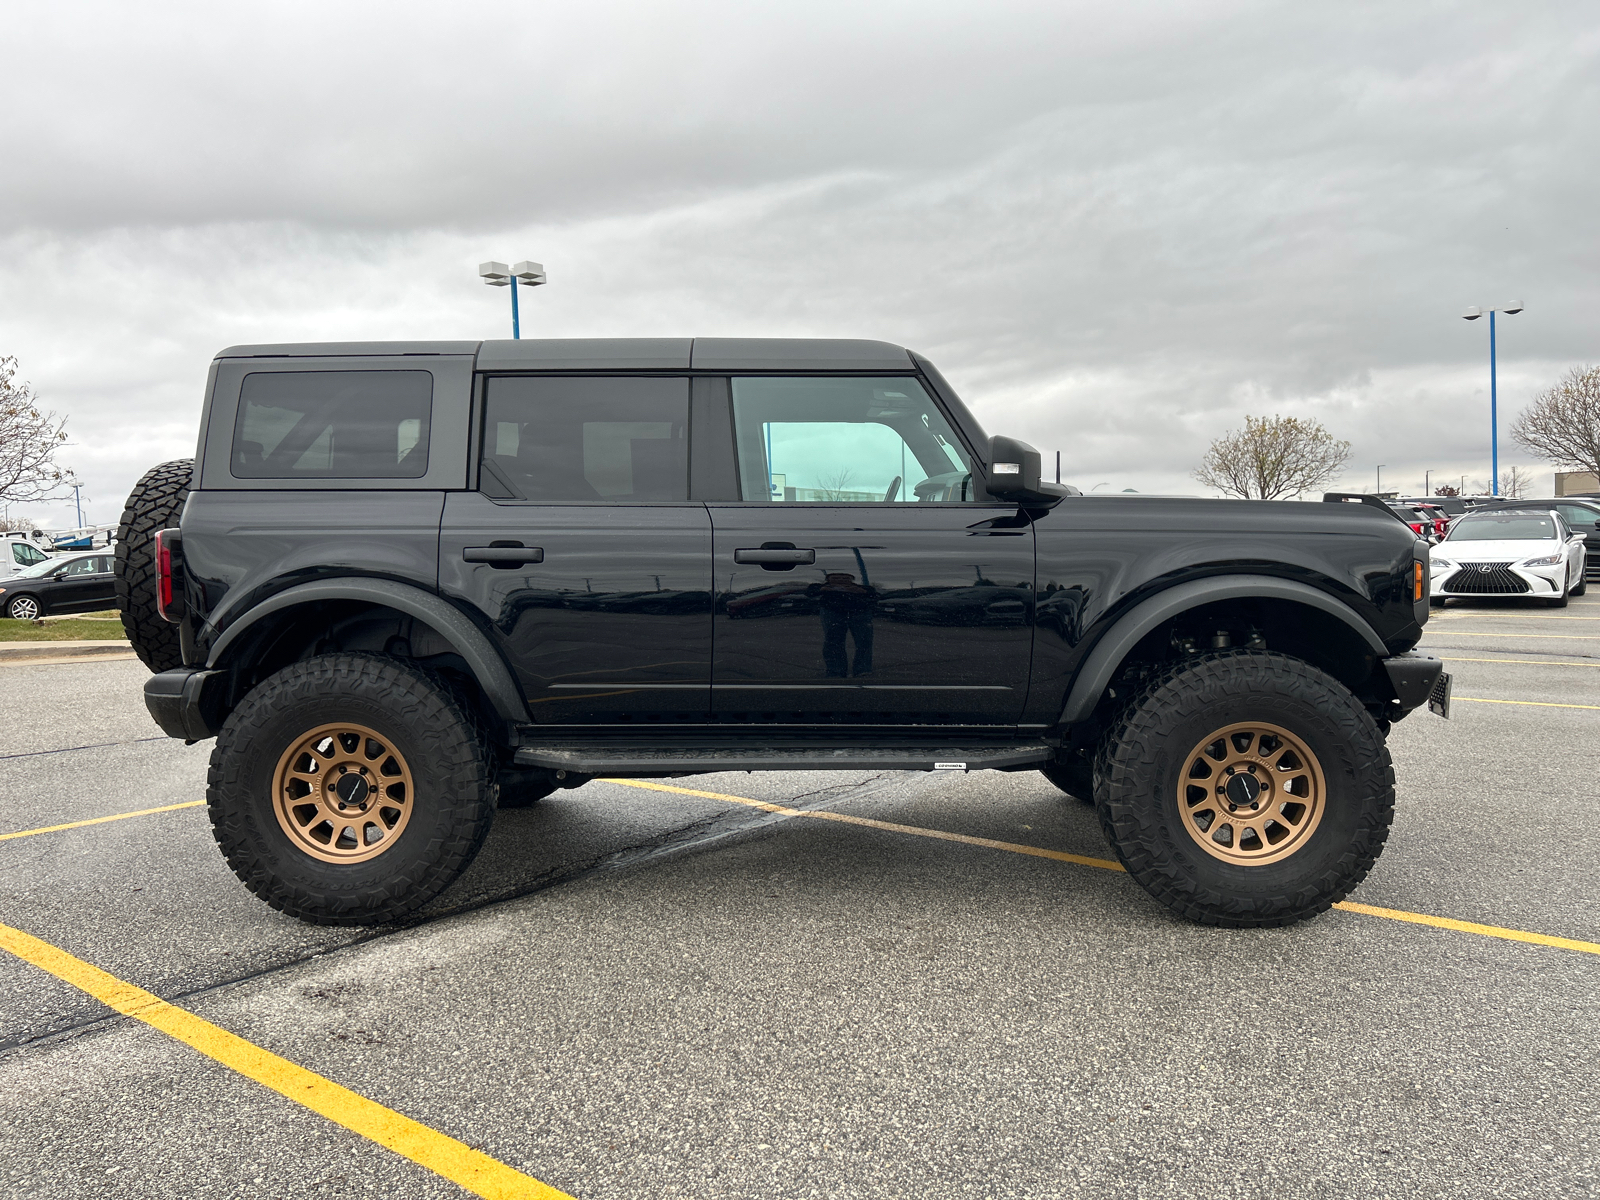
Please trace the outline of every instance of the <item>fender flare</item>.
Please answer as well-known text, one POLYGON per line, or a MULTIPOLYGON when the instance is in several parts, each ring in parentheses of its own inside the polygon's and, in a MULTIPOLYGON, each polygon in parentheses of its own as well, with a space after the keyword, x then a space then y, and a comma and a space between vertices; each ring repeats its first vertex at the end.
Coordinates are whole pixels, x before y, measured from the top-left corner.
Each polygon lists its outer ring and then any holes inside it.
POLYGON ((1059 721, 1071 725, 1089 717, 1124 658, 1153 628, 1185 611, 1219 600, 1246 598, 1284 599, 1301 603, 1334 616, 1359 635, 1379 659, 1391 654, 1377 633, 1345 604, 1308 584, 1269 576, 1219 575, 1177 584, 1143 601, 1128 611, 1099 639, 1077 672, 1059 721))
POLYGON ((303 604, 333 600, 357 600, 395 609, 426 623, 444 637, 463 658, 496 711, 505 720, 521 724, 532 723, 525 701, 504 659, 484 635, 464 614, 441 598, 420 588, 382 579, 347 578, 314 581, 294 586, 257 604, 227 629, 208 651, 207 668, 217 668, 230 647, 262 619, 274 613, 303 604))

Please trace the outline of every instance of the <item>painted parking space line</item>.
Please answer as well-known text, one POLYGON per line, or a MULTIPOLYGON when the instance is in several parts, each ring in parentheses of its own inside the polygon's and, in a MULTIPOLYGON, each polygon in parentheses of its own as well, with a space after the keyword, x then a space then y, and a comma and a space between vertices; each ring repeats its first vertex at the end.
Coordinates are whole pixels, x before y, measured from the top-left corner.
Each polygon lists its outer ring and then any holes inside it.
POLYGON ((116 1011, 155 1028, 255 1082, 457 1184, 473 1194, 493 1200, 573 1200, 567 1195, 469 1146, 297 1065, 29 934, 0 923, 0 948, 77 988, 116 1011))
POLYGON ((1031 846, 876 820, 825 810, 803 810, 745 797, 690 789, 647 781, 604 777, 600 781, 624 786, 718 800, 742 805, 785 816, 805 817, 954 842, 1122 872, 1125 868, 1115 861, 1078 855, 1031 846))
POLYGON ((1547 660, 1519 660, 1492 658, 1475 658, 1445 657, 1441 656, 1440 660, 1446 662, 1478 662, 1528 665, 1581 667, 1600 668, 1600 662, 1589 662, 1583 663, 1547 660))
MULTIPOLYGON (((1072 854, 1019 844, 852 816, 824 810, 804 810, 738 796, 690 789, 648 781, 605 777, 600 782, 731 802, 786 816, 826 820, 1062 861, 1121 872, 1126 870, 1116 861, 1072 854)), ((1342 911, 1489 937, 1600 955, 1600 943, 1470 922, 1425 914, 1342 901, 1331 906, 1342 911)))
POLYGON ((1508 638, 1548 640, 1600 640, 1600 635, 1576 635, 1528 634, 1505 631, 1497 631, 1485 632, 1481 631, 1441 630, 1441 636, 1497 637, 1508 638))
POLYGON ((131 818, 204 806, 206 801, 200 800, 133 811, 95 818, 20 831, 0 834, 0 841, 30 837, 50 833, 119 821, 131 818))
POLYGON ((1546 702, 1520 700, 1481 698, 1455 695, 1451 697, 1452 702, 1461 701, 1476 703, 1481 703, 1577 709, 1600 710, 1600 705, 1546 702))

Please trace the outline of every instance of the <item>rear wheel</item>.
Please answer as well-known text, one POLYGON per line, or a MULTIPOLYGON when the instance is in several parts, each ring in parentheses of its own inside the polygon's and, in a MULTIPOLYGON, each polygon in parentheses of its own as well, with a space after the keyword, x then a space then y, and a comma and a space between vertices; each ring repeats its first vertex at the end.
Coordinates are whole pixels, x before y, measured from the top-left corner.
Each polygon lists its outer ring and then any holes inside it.
POLYGON ((192 481, 193 459, 181 459, 154 466, 137 482, 129 496, 118 527, 115 554, 115 584, 118 607, 125 632, 135 652, 154 673, 183 666, 177 626, 161 617, 156 607, 158 582, 153 539, 158 530, 177 526, 192 481))
POLYGON ((1286 925, 1321 912, 1350 892, 1368 873, 1386 840, 1394 808, 1394 775, 1380 729, 1353 694, 1334 679, 1302 661, 1274 653, 1235 651, 1181 663, 1151 682, 1101 749, 1097 802, 1101 823, 1121 862, 1145 889, 1180 916, 1203 923, 1234 927, 1286 925))
POLYGON ((492 822, 495 796, 493 762, 472 717, 439 680, 403 660, 376 655, 340 654, 316 657, 284 668, 251 691, 225 722, 212 753, 207 793, 214 834, 231 869, 250 889, 273 907, 310 923, 337 925, 371 924, 397 920, 416 910, 453 882, 475 857, 492 822))
POLYGON ((6 605, 6 616, 12 619, 31 621, 36 620, 41 616, 42 610, 38 600, 31 596, 23 595, 12 598, 6 605))

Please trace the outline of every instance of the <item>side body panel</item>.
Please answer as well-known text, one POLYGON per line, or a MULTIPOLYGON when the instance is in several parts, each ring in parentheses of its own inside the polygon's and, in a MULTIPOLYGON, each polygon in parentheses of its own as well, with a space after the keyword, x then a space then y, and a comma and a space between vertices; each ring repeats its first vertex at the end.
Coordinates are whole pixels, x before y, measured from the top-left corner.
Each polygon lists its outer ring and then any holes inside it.
POLYGON ((1410 592, 1415 541, 1403 526, 1380 513, 1352 505, 1169 498, 1073 496, 1036 515, 1038 554, 1038 632, 1027 720, 1053 721, 1087 653, 1123 612, 1169 586, 1212 575, 1257 574, 1302 582, 1349 606, 1396 654, 1414 646, 1421 634, 1410 592))
POLYGON ((711 505, 715 537, 716 610, 714 708, 721 721, 800 724, 837 720, 852 724, 939 725, 1004 724, 1019 720, 1027 691, 1033 627, 1034 544, 1032 526, 1011 506, 982 504, 840 505, 744 503, 711 505), (815 553, 813 563, 774 567, 737 563, 736 552, 779 544, 815 553))
POLYGON ((626 721, 704 721, 709 707, 711 638, 711 527, 704 504, 595 505, 498 501, 473 491, 448 496, 440 539, 440 587, 447 600, 477 608, 521 684, 536 724, 610 724, 626 721), (466 561, 467 548, 516 543, 542 550, 542 561, 508 565, 466 561))
POLYGON ((424 587, 431 593, 437 588, 439 527, 445 496, 437 491, 340 491, 304 489, 262 492, 223 489, 191 492, 181 523, 190 594, 198 599, 203 616, 195 635, 201 655, 236 618, 267 597, 295 585, 319 579, 359 576, 389 579, 424 587))

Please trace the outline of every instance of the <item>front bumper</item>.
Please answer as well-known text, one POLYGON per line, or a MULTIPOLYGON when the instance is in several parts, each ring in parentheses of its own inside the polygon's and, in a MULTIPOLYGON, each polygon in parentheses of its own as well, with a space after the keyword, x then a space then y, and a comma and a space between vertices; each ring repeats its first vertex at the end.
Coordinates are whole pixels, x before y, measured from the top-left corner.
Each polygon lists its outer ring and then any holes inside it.
POLYGON ((1425 704, 1440 717, 1449 718, 1452 677, 1444 671, 1442 661, 1434 657, 1412 653, 1405 653, 1380 660, 1389 679, 1394 695, 1395 719, 1399 719, 1425 704))
POLYGON ((220 729, 228 682, 228 672, 185 667, 152 675, 145 683, 144 691, 146 706, 154 720, 168 736, 194 742, 215 736, 220 729))
POLYGON ((1560 595, 1568 567, 1565 563, 1547 567, 1529 567, 1512 563, 1491 564, 1496 570, 1485 572, 1478 568, 1478 564, 1457 564, 1441 571, 1436 565, 1430 569, 1430 595, 1435 598, 1476 597, 1514 597, 1518 596, 1547 597, 1560 595))

